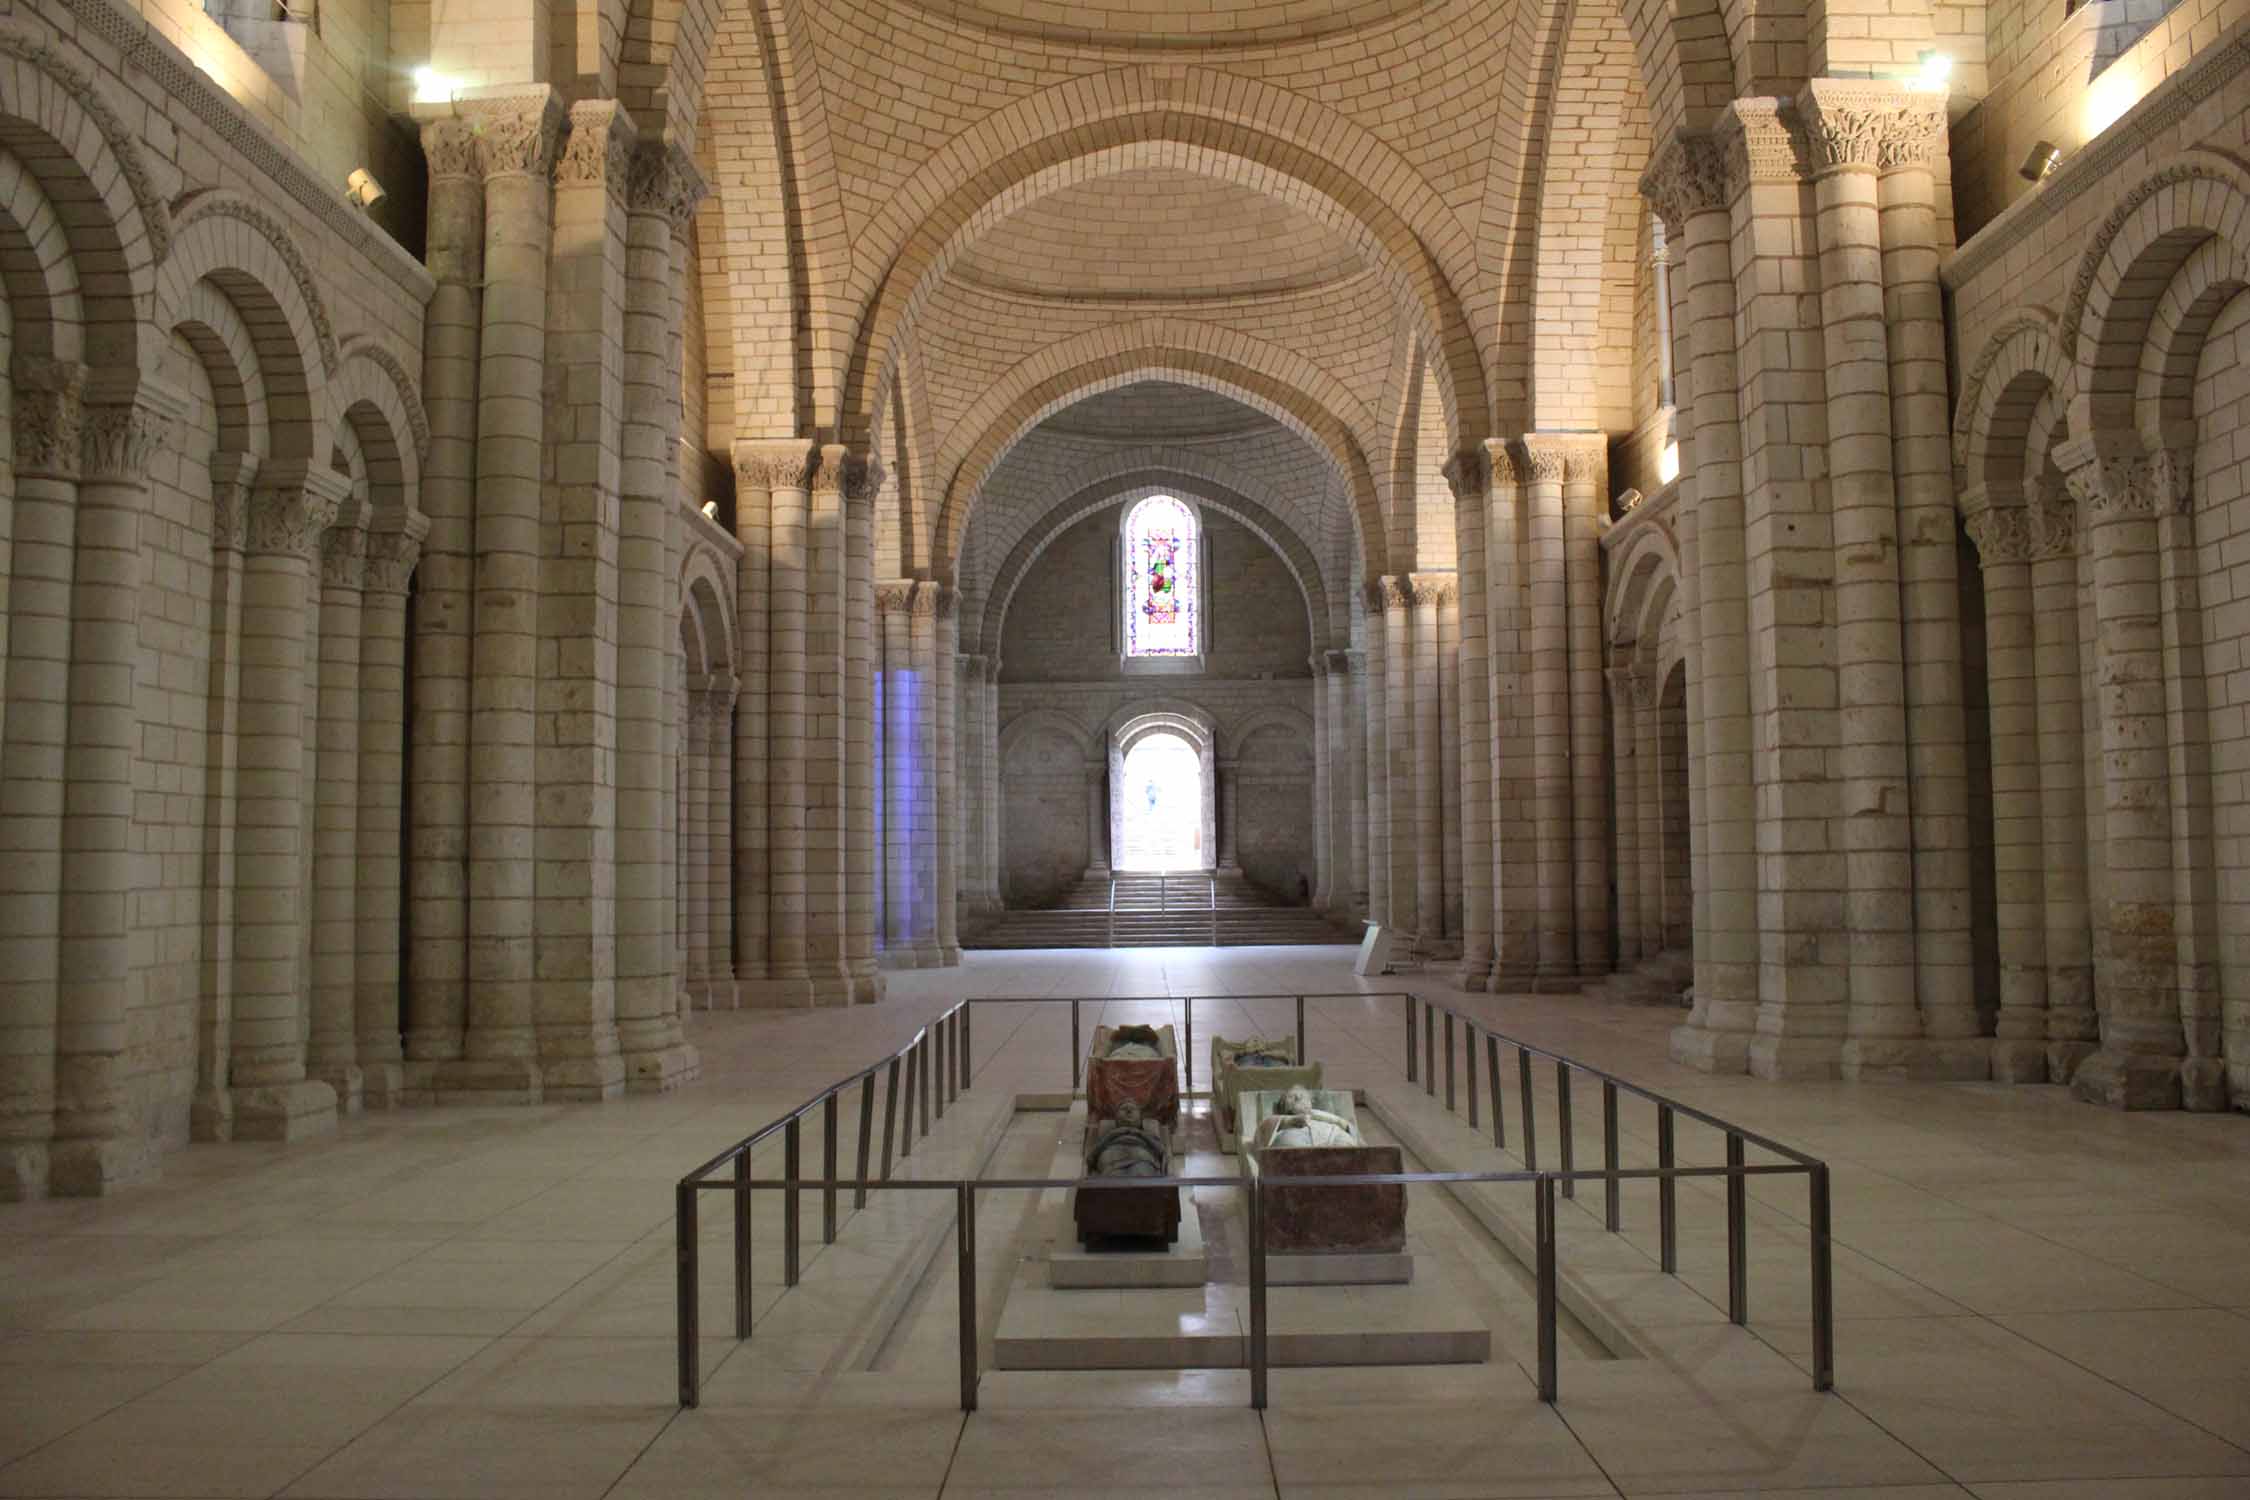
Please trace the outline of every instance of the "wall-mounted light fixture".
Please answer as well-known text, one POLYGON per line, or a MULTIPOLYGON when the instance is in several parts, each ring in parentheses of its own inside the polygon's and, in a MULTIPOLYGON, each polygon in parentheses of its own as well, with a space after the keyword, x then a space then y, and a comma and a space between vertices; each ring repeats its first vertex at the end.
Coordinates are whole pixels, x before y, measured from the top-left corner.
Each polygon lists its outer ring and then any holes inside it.
POLYGON ((454 80, 430 66, 421 66, 412 70, 411 77, 414 89, 414 101, 421 103, 450 101, 457 85, 454 80))
POLYGON ((2039 140, 2033 145, 2019 169, 2019 175, 2031 182, 2038 183, 2051 173, 2062 158, 2062 151, 2049 141, 2039 140))
POLYGON ((1954 60, 1949 55, 1935 50, 1924 50, 1918 54, 1919 68, 1914 80, 1917 87, 1931 91, 1943 91, 1947 89, 1954 60))
POLYGON ((384 189, 366 168, 356 168, 347 177, 347 194, 351 202, 362 209, 367 209, 386 196, 384 189))

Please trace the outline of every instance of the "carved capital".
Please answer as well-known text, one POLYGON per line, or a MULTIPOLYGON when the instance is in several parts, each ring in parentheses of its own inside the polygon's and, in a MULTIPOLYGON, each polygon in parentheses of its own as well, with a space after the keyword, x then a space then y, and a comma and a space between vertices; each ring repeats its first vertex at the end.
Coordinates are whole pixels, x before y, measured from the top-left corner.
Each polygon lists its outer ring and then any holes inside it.
POLYGON ((1375 611, 1403 610, 1411 603, 1411 584, 1406 576, 1385 575, 1368 584, 1368 608, 1375 611))
POLYGON ((1492 477, 1490 460, 1483 450, 1471 449, 1455 453, 1445 464, 1443 473, 1457 503, 1481 500, 1489 489, 1492 477))
POLYGON ((39 475, 62 479, 77 478, 83 457, 83 391, 87 368, 76 362, 20 357, 14 361, 12 374, 14 467, 18 476, 39 475))
POLYGON ((988 683, 997 685, 1001 675, 1001 658, 995 654, 986 656, 984 663, 985 678, 988 683))
POLYGON ((1501 439, 1487 439, 1484 444, 1486 462, 1492 488, 1520 486, 1526 479, 1526 467, 1518 446, 1501 439))
POLYGON ((1725 212, 1730 202, 1724 155, 1717 142, 1708 134, 1680 132, 1658 150, 1640 180, 1640 192, 1663 221, 1675 232, 1681 231, 1690 217, 1703 212, 1725 212))
POLYGON ((480 173, 486 180, 506 176, 549 177, 565 126, 565 113, 552 89, 542 88, 535 95, 498 98, 457 106, 471 121, 476 135, 480 173))
POLYGON ((877 584, 874 591, 874 607, 878 615, 900 614, 908 611, 916 585, 910 580, 897 580, 877 584))
POLYGON ((330 526, 319 540, 321 577, 324 587, 358 590, 365 588, 368 563, 369 535, 355 525, 330 526))
POLYGON ((1330 677, 1348 678, 1352 670, 1352 653, 1347 650, 1330 650, 1321 654, 1320 660, 1324 662, 1326 671, 1330 677))
POLYGON ((2006 563, 2027 563, 2034 553, 2036 540, 2029 510, 2021 505, 1985 506, 1967 517, 1966 527, 1985 567, 2006 563))
POLYGON ((1525 438, 1522 446, 1527 477, 1532 482, 1599 483, 1606 473, 1607 439, 1601 434, 1557 433, 1534 433, 1525 438))
POLYGON ((349 497, 349 480, 340 474, 307 465, 294 474, 267 475, 266 481, 251 491, 245 510, 244 551, 249 556, 287 556, 312 561, 320 557, 323 535, 331 528, 344 501, 349 497))
POLYGON ((458 116, 449 116, 425 121, 421 128, 421 142, 432 184, 445 180, 482 181, 482 164, 475 123, 470 119, 458 116))
POLYGON ((185 402, 142 380, 130 401, 108 406, 89 403, 83 410, 81 437, 82 478, 89 481, 144 482, 155 457, 170 440, 176 419, 184 412, 185 402))
POLYGON ((427 517, 418 514, 409 517, 407 525, 400 529, 377 531, 370 534, 367 540, 365 586, 369 592, 387 595, 404 595, 408 590, 429 525, 427 517))
POLYGON ((1457 602, 1459 587, 1458 575, 1450 573, 1410 574, 1408 580, 1414 602, 1418 604, 1442 605, 1457 602))
POLYGON ((642 143, 633 155, 627 205, 634 214, 664 215, 676 233, 684 228, 710 189, 690 155, 676 143, 652 140, 642 143))
POLYGON ((211 465, 211 485, 213 500, 212 548, 214 553, 239 553, 243 546, 248 495, 256 479, 259 463, 255 455, 229 452, 214 455, 211 465))
POLYGON ((628 111, 615 100, 584 100, 570 106, 566 135, 554 162, 553 179, 557 187, 602 187, 618 198, 625 196, 638 132, 628 111))
POLYGON ((1728 202, 1753 183, 1800 182, 1809 175, 1809 152, 1793 101, 1776 98, 1735 99, 1721 119, 1718 137, 1723 148, 1728 202))
POLYGON ((805 489, 809 487, 812 471, 817 459, 817 451, 808 443, 792 440, 737 443, 733 454, 739 488, 766 493, 776 490, 805 489))
POLYGON ((811 490, 819 492, 840 492, 847 502, 861 503, 872 500, 880 488, 884 474, 881 464, 870 455, 856 453, 841 445, 825 445, 818 451, 817 463, 808 480, 811 490))
POLYGON ((1932 163, 1945 147, 1945 96, 1891 81, 1821 79, 1809 83, 1796 101, 1810 164, 1816 171, 1846 169, 1885 171, 1932 163))
POLYGON ((1654 707, 1655 693, 1653 681, 1632 662, 1621 662, 1605 669, 1605 675, 1619 704, 1641 709, 1654 707))
POLYGON ((2190 449, 2168 448, 2156 452, 2093 456, 2089 443, 2068 444, 2058 455, 2066 465, 2066 481, 2089 529, 2122 520, 2145 519, 2189 511, 2192 506, 2193 453, 2190 449))

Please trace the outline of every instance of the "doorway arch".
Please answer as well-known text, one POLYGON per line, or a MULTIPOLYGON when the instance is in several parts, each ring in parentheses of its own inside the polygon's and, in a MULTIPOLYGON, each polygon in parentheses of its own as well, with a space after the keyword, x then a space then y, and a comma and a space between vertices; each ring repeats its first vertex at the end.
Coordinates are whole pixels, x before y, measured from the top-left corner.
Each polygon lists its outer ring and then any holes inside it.
POLYGON ((1203 712, 1183 705, 1126 714, 1112 724, 1109 739, 1109 867, 1118 870, 1212 870, 1216 865, 1215 727, 1203 712), (1158 775, 1153 806, 1149 773, 1158 775))

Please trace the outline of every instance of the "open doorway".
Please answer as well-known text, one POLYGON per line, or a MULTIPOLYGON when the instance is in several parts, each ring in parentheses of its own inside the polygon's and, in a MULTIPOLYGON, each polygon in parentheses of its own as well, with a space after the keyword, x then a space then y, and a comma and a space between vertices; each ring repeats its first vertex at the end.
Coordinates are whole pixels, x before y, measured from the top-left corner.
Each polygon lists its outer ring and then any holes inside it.
POLYGON ((1180 734, 1166 731, 1142 735, 1126 753, 1123 766, 1118 869, 1129 871, 1183 870, 1206 867, 1202 757, 1196 747, 1180 734))

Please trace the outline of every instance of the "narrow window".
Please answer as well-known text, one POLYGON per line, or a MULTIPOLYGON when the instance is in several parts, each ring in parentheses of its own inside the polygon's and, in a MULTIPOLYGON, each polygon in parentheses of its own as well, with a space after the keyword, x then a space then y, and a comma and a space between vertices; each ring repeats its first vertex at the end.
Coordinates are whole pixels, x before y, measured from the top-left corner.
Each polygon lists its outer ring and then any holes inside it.
POLYGON ((1159 493, 1141 501, 1130 509, 1124 527, 1125 577, 1124 604, 1124 636, 1126 657, 1194 657, 1201 652, 1201 581, 1199 573, 1200 539, 1195 511, 1177 498, 1159 493))

